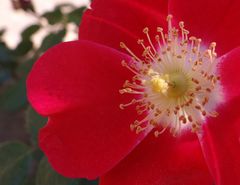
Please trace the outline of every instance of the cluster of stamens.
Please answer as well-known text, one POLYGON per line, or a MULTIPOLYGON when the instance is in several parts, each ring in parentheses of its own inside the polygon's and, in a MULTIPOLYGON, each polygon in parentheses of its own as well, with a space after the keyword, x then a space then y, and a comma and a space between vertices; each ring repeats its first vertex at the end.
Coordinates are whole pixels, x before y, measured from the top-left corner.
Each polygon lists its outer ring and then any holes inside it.
POLYGON ((216 106, 221 100, 221 90, 216 68, 217 59, 217 55, 215 51, 216 43, 212 42, 208 48, 204 48, 201 44, 201 39, 189 35, 189 31, 185 29, 183 21, 179 23, 179 29, 172 26, 172 15, 167 16, 168 28, 168 34, 164 33, 163 28, 158 27, 154 42, 149 33, 149 28, 144 28, 143 32, 146 36, 147 40, 140 39, 136 42, 144 49, 140 58, 121 41, 120 47, 124 49, 130 54, 132 59, 128 61, 122 61, 122 65, 130 70, 134 74, 131 81, 126 80, 122 88, 119 92, 122 94, 126 93, 135 95, 135 99, 128 103, 120 105, 121 110, 132 105, 136 105, 136 110, 139 115, 143 115, 143 119, 134 121, 129 127, 137 133, 139 133, 149 128, 156 128, 155 135, 156 137, 163 133, 168 127, 173 135, 177 135, 182 128, 192 128, 192 132, 197 132, 201 128, 201 124, 205 121, 208 116, 216 117, 219 114, 213 110, 217 107, 216 106))

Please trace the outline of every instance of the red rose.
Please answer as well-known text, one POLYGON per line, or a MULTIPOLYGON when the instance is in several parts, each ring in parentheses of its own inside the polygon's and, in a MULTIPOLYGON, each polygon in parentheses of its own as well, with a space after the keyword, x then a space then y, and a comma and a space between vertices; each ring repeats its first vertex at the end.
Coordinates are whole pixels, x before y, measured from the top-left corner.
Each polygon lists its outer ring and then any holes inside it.
POLYGON ((69 177, 85 177, 91 179, 100 177, 100 185, 214 185, 231 185, 240 184, 240 111, 239 107, 240 103, 240 72, 240 50, 238 46, 240 42, 240 26, 236 23, 240 18, 240 1, 199 1, 153 0, 149 1, 137 0, 95 0, 85 14, 80 27, 79 40, 60 44, 48 50, 38 61, 34 66, 27 81, 27 89, 29 101, 41 115, 50 117, 48 123, 40 132, 40 146, 47 156, 53 167, 60 173, 69 177), (147 109, 140 115, 135 111, 136 105, 147 109), (175 15, 171 21, 166 22, 166 17, 170 14, 175 15), (196 132, 199 127, 198 134, 190 132, 189 128, 196 132), (132 130, 140 133, 131 132, 129 127, 132 123, 132 130), (213 41, 217 43, 216 53, 213 41), (120 62, 125 59, 124 68, 120 62), (160 37, 163 32, 169 35, 160 37), (177 62, 181 64, 176 71, 177 62), (167 130, 160 134, 161 129, 167 130), (198 37, 191 38, 187 35, 198 37), (181 103, 177 106, 178 99, 181 103))

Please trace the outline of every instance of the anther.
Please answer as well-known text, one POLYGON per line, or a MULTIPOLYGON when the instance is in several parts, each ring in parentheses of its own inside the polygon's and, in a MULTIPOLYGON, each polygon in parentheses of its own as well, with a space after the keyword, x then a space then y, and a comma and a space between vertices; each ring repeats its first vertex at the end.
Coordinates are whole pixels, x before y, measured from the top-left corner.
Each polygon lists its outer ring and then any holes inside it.
POLYGON ((159 27, 157 27, 157 32, 163 32, 163 28, 159 27))
POLYGON ((202 111, 202 115, 205 116, 207 115, 206 111, 202 111))
POLYGON ((197 91, 199 91, 203 88, 201 86, 197 86, 195 89, 197 91))
POLYGON ((206 88, 207 93, 208 91, 210 94, 212 90, 210 88, 206 88))
POLYGON ((193 120, 191 115, 189 115, 188 118, 189 122, 192 122, 193 120))
POLYGON ((126 49, 126 47, 125 43, 121 42, 120 43, 120 47, 124 49, 125 47, 126 49))
POLYGON ((128 93, 134 91, 130 88, 126 88, 124 89, 120 89, 119 92, 121 94, 128 93))
POLYGON ((168 15, 166 20, 169 21, 174 17, 170 14, 171 15, 168 15))
POLYGON ((139 44, 143 44, 144 42, 144 40, 142 39, 138 39, 137 43, 139 44))
POLYGON ((149 32, 149 28, 147 27, 146 26, 143 30, 143 33, 147 34, 149 32))
POLYGON ((194 107, 199 110, 201 110, 201 106, 197 105, 194 107))
POLYGON ((184 22, 182 20, 180 23, 179 21, 179 26, 180 28, 184 28, 184 22))
POLYGON ((196 79, 192 78, 192 80, 195 84, 199 84, 199 81, 196 79))

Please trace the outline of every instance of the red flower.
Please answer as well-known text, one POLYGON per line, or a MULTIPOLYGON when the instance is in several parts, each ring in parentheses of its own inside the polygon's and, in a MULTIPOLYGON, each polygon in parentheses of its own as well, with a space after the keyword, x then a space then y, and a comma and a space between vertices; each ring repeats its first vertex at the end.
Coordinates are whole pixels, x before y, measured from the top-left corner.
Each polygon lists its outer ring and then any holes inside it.
MULTIPOLYGON (((47 156, 50 162, 59 173, 71 177, 86 177, 92 179, 100 176, 100 185, 183 185, 213 185, 231 185, 240 184, 240 111, 239 107, 240 103, 240 75, 239 71, 240 50, 238 46, 240 42, 240 26, 236 23, 240 18, 239 10, 240 1, 200 1, 152 0, 148 1, 140 0, 104 0, 106 1, 96 0, 91 4, 91 9, 86 11, 81 24, 78 41, 59 44, 46 52, 33 67, 27 82, 28 96, 31 103, 39 113, 49 117, 48 124, 40 131, 40 146, 47 156), (195 133, 178 129, 182 133, 177 137, 173 137, 167 130, 157 138, 149 131, 148 127, 138 134, 130 132, 129 125, 139 118, 133 105, 124 110, 118 108, 121 103, 129 102, 134 97, 139 100, 139 96, 118 94, 124 81, 132 79, 133 73, 120 65, 123 59, 127 61, 131 60, 128 54, 124 54, 119 46, 119 42, 124 41, 131 50, 138 56, 142 56, 142 49, 136 44, 136 40, 143 37, 142 29, 148 25, 149 33, 153 33, 159 25, 166 30, 167 26, 165 19, 169 13, 174 15, 173 21, 174 25, 183 20, 191 35, 195 35, 201 38, 203 46, 208 46, 212 40, 218 44, 217 49, 219 64, 217 69, 223 91, 223 104, 214 108, 219 113, 218 117, 208 117, 204 124, 200 140, 195 133)), ((163 94, 165 90, 170 93, 171 85, 166 77, 150 75, 153 89, 163 94)), ((210 97, 211 105, 217 105, 214 99, 220 89, 214 90, 210 97)), ((208 56, 215 57, 215 51, 211 44, 208 56)), ((208 110, 213 109, 204 104, 202 107, 208 110)), ((203 64, 209 66, 208 62, 203 64)), ((188 47, 187 51, 191 52, 188 47)))

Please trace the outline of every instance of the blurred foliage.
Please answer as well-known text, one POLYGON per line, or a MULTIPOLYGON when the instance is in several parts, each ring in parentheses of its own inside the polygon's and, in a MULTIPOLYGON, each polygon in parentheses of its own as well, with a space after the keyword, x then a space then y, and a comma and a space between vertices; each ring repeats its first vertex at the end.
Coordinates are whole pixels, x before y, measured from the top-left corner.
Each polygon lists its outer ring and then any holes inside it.
POLYGON ((9 142, 7 143, 2 143, 0 146, 0 167, 1 165, 0 172, 0 184, 3 185, 24 185, 25 180, 27 177, 30 164, 32 158, 31 153, 31 148, 22 143, 16 142, 9 142))
POLYGON ((43 158, 40 163, 39 166, 37 173, 36 181, 36 185, 80 185, 80 180, 72 179, 66 179, 68 178, 63 177, 55 172, 51 167, 48 162, 46 158, 43 158))
POLYGON ((53 10, 45 13, 41 15, 36 14, 36 12, 32 12, 26 11, 29 15, 37 17, 39 21, 34 24, 29 26, 22 31, 21 36, 21 40, 18 44, 15 49, 10 49, 5 42, 1 39, 3 35, 7 30, 0 30, 0 110, 14 111, 27 106, 27 100, 26 96, 25 83, 26 77, 30 70, 33 64, 39 56, 49 48, 63 41, 63 40, 67 33, 68 24, 75 24, 76 28, 76 32, 81 19, 82 14, 86 7, 75 7, 70 4, 63 4, 58 6, 53 10), (48 34, 43 38, 40 46, 36 47, 33 42, 32 37, 36 34, 42 30, 47 30, 48 34))
POLYGON ((32 144, 33 144, 36 148, 38 144, 37 140, 38 134, 39 129, 43 127, 47 121, 47 118, 45 118, 36 113, 33 109, 29 106, 26 112, 26 129, 30 135, 30 139, 32 144))
POLYGON ((46 124, 48 118, 44 118, 37 114, 28 104, 26 96, 26 78, 34 63, 47 49, 63 41, 67 33, 68 24, 74 24, 76 28, 76 36, 78 26, 81 20, 82 14, 87 7, 76 7, 70 4, 64 4, 56 6, 54 10, 46 12, 39 16, 35 11, 33 3, 29 0, 12 0, 14 9, 23 11, 30 16, 37 17, 38 21, 24 29, 21 34, 21 40, 14 49, 9 48, 2 38, 2 37, 7 30, 0 29, 0 111, 20 111, 25 110, 26 122, 25 129, 29 137, 29 143, 25 143, 22 141, 9 141, 0 143, 0 184, 3 185, 97 185, 99 181, 89 181, 85 179, 69 179, 60 175, 53 170, 46 158, 39 148, 37 140, 39 130, 46 124), (47 30, 47 34, 42 40, 40 46, 35 46, 32 39, 34 35, 42 30, 47 30))

